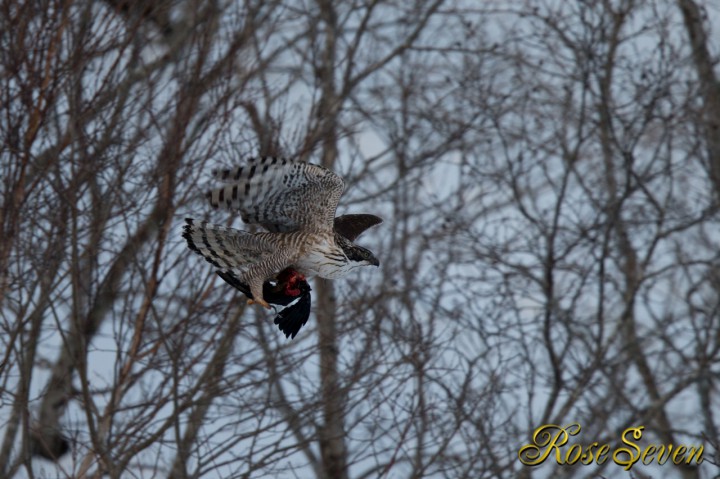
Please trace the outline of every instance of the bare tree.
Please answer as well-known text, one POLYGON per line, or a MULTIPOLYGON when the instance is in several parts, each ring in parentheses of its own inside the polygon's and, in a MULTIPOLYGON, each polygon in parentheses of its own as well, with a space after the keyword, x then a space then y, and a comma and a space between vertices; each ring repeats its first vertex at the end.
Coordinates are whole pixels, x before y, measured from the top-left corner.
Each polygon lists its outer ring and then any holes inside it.
POLYGON ((711 35, 718 14, 690 0, 671 3, 631 1, 574 2, 318 1, 153 2, 107 0, 103 2, 4 2, 1 9, 0 170, 2 193, 0 256, 0 477, 281 477, 356 478, 611 477, 622 471, 616 463, 558 466, 553 456, 537 469, 520 463, 518 452, 539 425, 581 423, 580 443, 617 443, 627 426, 645 426, 643 443, 706 444, 704 464, 635 466, 629 474, 692 478, 714 476, 712 444, 717 444, 718 272, 717 76, 711 35), (292 342, 279 333, 266 312, 245 307, 245 300, 187 250, 179 232, 186 214, 241 227, 239 220, 210 210, 203 197, 209 170, 258 154, 297 156, 338 171, 348 186, 337 213, 366 212, 382 215, 386 222, 360 239, 380 257, 381 267, 334 282, 314 281, 312 318, 292 342))

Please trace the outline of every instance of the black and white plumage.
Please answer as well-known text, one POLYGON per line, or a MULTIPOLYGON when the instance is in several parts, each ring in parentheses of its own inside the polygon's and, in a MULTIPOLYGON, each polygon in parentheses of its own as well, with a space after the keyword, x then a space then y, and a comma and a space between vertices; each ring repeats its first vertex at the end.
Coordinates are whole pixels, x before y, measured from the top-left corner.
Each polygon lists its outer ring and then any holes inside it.
MULTIPOLYGON (((287 268, 278 274, 275 281, 266 281, 263 286, 263 296, 269 303, 285 307, 279 311, 273 321, 286 336, 294 339, 301 327, 305 325, 309 318, 311 307, 311 289, 305 278, 291 268, 287 268)), ((252 295, 247 285, 243 283, 230 272, 220 270, 216 273, 226 282, 245 294, 251 300, 252 295)))
POLYGON ((337 204, 344 190, 344 182, 338 175, 322 166, 286 159, 264 157, 250 160, 245 165, 232 169, 214 172, 215 178, 226 184, 206 193, 212 206, 238 212, 245 223, 259 225, 268 231, 251 233, 187 218, 183 236, 192 250, 199 254, 237 283, 247 287, 252 297, 249 303, 255 302, 269 308, 264 296, 263 285, 285 270, 298 273, 298 278, 290 273, 288 283, 278 282, 279 287, 286 286, 286 290, 279 293, 293 296, 296 290, 294 284, 308 277, 318 276, 330 279, 342 277, 357 267, 367 265, 379 266, 379 262, 370 251, 353 243, 354 239, 368 228, 383 221, 379 217, 372 215, 348 215, 335 218, 337 204))

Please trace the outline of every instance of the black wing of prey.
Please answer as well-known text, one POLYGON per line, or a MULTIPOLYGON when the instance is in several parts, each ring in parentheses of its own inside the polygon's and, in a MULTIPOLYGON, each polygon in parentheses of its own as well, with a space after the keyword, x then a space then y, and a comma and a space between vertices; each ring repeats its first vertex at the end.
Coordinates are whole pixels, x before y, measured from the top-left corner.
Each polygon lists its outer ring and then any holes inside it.
MULTIPOLYGON (((311 289, 306 279, 298 281, 297 286, 300 291, 300 295, 294 296, 285 292, 285 288, 278 288, 278 284, 273 284, 269 281, 266 281, 263 286, 263 293, 264 297, 269 303, 285 307, 279 311, 274 320, 274 322, 285 335, 294 339, 301 327, 307 323, 311 308, 311 289)), ((226 282, 240 291, 251 299, 253 298, 248 285, 240 281, 235 275, 228 271, 217 271, 216 273, 226 282)))
MULTIPOLYGON (((306 324, 310 316, 311 296, 311 289, 306 278, 290 267, 277 272, 276 276, 265 281, 262 288, 264 300, 281 308, 275 317, 274 322, 287 338, 294 338, 302 326, 306 324)), ((368 229, 383 222, 378 216, 367 214, 350 214, 334 218, 334 228, 336 233, 351 242, 368 229)), ((215 272, 227 283, 241 292, 250 299, 254 299, 249 284, 245 283, 238 274, 234 273, 231 269, 222 268, 215 272)), ((187 219, 183 236, 186 240, 190 249, 203 256, 217 267, 221 266, 202 254, 198 247, 198 238, 192 236, 191 231, 194 220, 187 219)))

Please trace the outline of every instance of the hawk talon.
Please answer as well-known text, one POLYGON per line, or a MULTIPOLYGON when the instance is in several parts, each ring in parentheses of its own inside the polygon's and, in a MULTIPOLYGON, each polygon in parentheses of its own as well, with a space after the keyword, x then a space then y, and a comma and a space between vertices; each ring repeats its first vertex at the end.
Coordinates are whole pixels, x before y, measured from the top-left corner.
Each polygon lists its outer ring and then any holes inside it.
POLYGON ((247 305, 250 305, 257 304, 267 309, 271 309, 270 305, 263 299, 257 300, 252 299, 248 299, 247 301, 247 305))

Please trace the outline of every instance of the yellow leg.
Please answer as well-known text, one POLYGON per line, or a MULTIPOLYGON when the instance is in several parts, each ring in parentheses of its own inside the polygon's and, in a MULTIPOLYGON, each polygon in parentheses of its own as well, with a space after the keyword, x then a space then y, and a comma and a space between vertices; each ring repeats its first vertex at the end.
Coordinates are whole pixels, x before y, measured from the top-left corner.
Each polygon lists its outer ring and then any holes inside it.
POLYGON ((258 304, 267 309, 271 309, 270 305, 262 298, 258 300, 248 299, 247 301, 247 305, 258 304))
POLYGON ((270 305, 264 300, 263 295, 263 280, 259 278, 255 277, 248 281, 250 289, 253 299, 249 299, 247 302, 248 305, 257 304, 262 306, 267 309, 271 309, 270 305))

